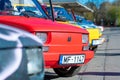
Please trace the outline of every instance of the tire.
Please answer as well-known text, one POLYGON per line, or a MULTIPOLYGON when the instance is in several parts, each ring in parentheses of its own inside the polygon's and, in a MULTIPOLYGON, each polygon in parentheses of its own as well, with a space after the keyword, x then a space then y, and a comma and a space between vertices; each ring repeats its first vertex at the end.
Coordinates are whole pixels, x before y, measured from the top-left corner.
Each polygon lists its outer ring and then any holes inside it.
POLYGON ((96 53, 98 46, 90 46, 90 50, 94 51, 94 53, 96 53))
POLYGON ((91 49, 96 53, 98 46, 95 46, 91 49))
POLYGON ((81 67, 75 66, 74 67, 70 67, 60 68, 53 68, 53 69, 55 72, 57 74, 61 77, 70 77, 75 75, 78 74, 79 70, 80 72, 81 67))

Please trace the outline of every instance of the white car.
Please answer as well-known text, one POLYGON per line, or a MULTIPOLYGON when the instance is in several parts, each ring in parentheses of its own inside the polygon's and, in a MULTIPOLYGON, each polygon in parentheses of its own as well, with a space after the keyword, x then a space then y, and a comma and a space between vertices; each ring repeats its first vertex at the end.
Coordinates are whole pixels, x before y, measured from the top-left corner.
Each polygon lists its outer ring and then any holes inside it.
POLYGON ((42 45, 41 40, 29 33, 22 30, 17 29, 12 27, 13 26, 2 24, 0 24, 0 80, 39 80, 43 80, 44 74, 44 66, 42 50, 42 45))

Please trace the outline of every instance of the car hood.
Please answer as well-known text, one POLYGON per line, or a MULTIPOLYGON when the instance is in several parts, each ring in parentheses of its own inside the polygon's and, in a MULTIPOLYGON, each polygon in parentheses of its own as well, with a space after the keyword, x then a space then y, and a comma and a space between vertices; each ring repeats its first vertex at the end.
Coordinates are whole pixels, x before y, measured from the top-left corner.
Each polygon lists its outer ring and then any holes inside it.
POLYGON ((55 31, 60 32, 71 32, 84 33, 88 33, 88 31, 80 28, 75 27, 71 25, 64 24, 56 22, 54 22, 48 19, 39 18, 31 17, 17 16, 0 16, 0 23, 3 23, 8 24, 13 26, 17 26, 17 28, 19 28, 29 31, 27 30, 32 31, 53 31, 57 32, 55 31))

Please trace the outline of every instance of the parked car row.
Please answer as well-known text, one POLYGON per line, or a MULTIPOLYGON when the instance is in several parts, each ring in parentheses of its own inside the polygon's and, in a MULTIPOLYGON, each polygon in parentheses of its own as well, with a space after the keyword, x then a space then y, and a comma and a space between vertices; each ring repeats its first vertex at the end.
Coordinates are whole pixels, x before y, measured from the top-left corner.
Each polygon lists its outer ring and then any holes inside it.
MULTIPOLYGON (((66 24, 72 24, 77 27, 85 29, 89 32, 89 39, 90 49, 94 51, 96 51, 96 50, 99 44, 100 46, 105 40, 105 39, 100 37, 102 37, 103 28, 101 29, 102 28, 95 25, 96 24, 91 23, 88 21, 84 19, 83 21, 79 21, 81 20, 80 17, 79 17, 75 15, 74 14, 72 10, 68 10, 72 12, 69 12, 63 7, 59 5, 53 5, 53 10, 56 17, 54 18, 58 21, 66 24)), ((48 6, 50 5, 46 6, 46 11, 49 13, 47 14, 51 16, 50 11, 50 6, 48 6)))
MULTIPOLYGON (((67 17, 66 18, 67 14, 64 18, 60 14, 59 18, 59 21, 52 21, 51 18, 53 14, 51 12, 52 9, 49 9, 49 7, 46 7, 40 4, 41 3, 37 0, 24 0, 25 4, 16 4, 12 1, 8 3, 12 6, 13 6, 12 10, 0 8, 0 39, 0 52, 1 50, 0 56, 0 60, 2 64, 3 65, 0 65, 1 70, 0 71, 0 80, 6 79, 7 80, 43 80, 44 78, 44 68, 53 68, 53 69, 57 75, 62 76, 73 76, 77 74, 83 65, 87 64, 94 56, 94 52, 91 48, 90 44, 97 43, 96 39, 99 40, 101 36, 100 32, 97 28, 83 29, 78 23, 71 20, 65 20, 65 22, 61 22, 64 20, 60 20, 61 19, 66 19, 67 17)), ((17 1, 14 0, 16 3, 17 1)), ((53 9, 57 10, 56 8, 53 9)))

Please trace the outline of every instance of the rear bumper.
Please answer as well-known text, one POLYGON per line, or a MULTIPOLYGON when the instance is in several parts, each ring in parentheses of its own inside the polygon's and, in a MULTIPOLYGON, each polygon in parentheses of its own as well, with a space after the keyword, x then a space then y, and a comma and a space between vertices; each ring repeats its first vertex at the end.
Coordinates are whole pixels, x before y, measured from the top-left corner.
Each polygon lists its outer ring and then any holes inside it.
POLYGON ((92 51, 81 51, 83 52, 75 53, 63 53, 65 54, 59 53, 44 53, 45 65, 46 68, 57 68, 61 67, 74 66, 81 66, 89 62, 94 56, 94 52, 92 51), (83 54, 85 55, 85 60, 83 64, 73 64, 65 65, 61 65, 59 64, 60 56, 61 55, 73 55, 76 54, 74 55, 83 54))
POLYGON ((92 44, 90 45, 95 46, 100 45, 104 43, 105 42, 105 38, 101 38, 97 39, 93 39, 92 41, 92 44))

